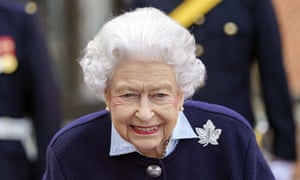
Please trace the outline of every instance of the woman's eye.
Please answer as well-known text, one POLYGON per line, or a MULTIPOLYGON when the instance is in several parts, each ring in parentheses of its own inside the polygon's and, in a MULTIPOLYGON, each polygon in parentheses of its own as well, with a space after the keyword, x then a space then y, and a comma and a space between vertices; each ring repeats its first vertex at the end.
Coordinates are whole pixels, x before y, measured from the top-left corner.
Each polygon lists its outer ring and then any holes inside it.
POLYGON ((153 96, 160 98, 165 97, 168 95, 163 93, 162 93, 158 93, 153 96))
POLYGON ((137 95, 132 93, 128 93, 121 95, 121 97, 127 99, 131 99, 137 97, 137 95))
POLYGON ((127 93, 128 94, 123 94, 122 97, 128 97, 126 98, 130 97, 133 97, 135 95, 131 94, 127 93))

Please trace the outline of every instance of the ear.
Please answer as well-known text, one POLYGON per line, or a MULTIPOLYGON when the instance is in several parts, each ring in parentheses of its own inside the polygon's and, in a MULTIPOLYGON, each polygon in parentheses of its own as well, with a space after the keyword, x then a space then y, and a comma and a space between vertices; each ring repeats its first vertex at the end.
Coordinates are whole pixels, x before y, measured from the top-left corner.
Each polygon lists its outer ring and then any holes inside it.
POLYGON ((104 101, 106 105, 106 107, 110 108, 110 104, 111 100, 109 90, 107 87, 104 91, 104 101))
POLYGON ((182 92, 180 92, 179 95, 179 110, 182 110, 183 108, 184 100, 184 96, 182 92))

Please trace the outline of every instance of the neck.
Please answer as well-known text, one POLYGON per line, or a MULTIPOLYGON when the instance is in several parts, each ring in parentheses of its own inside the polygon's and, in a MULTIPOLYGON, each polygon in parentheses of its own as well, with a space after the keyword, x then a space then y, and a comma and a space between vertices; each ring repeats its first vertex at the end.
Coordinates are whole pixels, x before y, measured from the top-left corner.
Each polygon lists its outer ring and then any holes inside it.
POLYGON ((152 158, 156 158, 163 159, 165 157, 167 148, 170 138, 169 138, 165 140, 160 147, 161 148, 159 148, 155 151, 151 151, 147 152, 143 151, 142 154, 147 157, 152 158))
POLYGON ((170 139, 169 137, 164 143, 163 146, 163 150, 161 154, 160 159, 163 159, 166 155, 167 147, 169 143, 170 139))

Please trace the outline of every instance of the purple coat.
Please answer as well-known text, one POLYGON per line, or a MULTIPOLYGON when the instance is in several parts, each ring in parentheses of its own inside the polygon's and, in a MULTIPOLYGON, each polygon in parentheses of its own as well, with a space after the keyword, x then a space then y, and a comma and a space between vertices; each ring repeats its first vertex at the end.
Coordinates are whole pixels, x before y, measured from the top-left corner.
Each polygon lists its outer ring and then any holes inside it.
POLYGON ((156 175, 155 179, 181 180, 186 179, 190 180, 197 179, 209 180, 208 179, 252 180, 257 179, 270 180, 274 178, 269 168, 256 143, 252 128, 246 120, 238 114, 229 109, 219 106, 201 102, 187 101, 184 106, 184 113, 194 130, 196 127, 206 129, 202 126, 210 120, 214 125, 215 129, 220 129, 223 131, 217 140, 218 144, 214 146, 211 142, 205 146, 199 143, 199 139, 190 139, 180 140, 172 154, 163 159, 148 158, 136 153, 132 153, 113 157, 109 157, 111 130, 110 114, 106 111, 102 111, 90 114, 72 122, 57 133, 48 147, 47 158, 47 169, 42 180, 74 180, 79 179, 100 180, 121 180, 154 179, 150 175, 156 175), (152 166, 152 171, 148 169, 152 166))

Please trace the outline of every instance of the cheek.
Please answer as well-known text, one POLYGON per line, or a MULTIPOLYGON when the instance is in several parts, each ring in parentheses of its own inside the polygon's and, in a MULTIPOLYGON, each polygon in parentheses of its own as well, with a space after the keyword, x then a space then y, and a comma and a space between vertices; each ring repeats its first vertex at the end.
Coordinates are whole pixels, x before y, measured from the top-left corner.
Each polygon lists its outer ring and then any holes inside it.
POLYGON ((112 107, 110 108, 116 108, 120 106, 124 106, 124 103, 121 98, 113 96, 111 98, 111 105, 112 107))
POLYGON ((131 116, 128 110, 126 110, 126 106, 123 105, 125 104, 121 102, 123 101, 119 101, 118 98, 113 99, 112 97, 110 112, 111 114, 111 120, 120 136, 126 140, 128 140, 127 133, 128 135, 128 121, 129 121, 131 116))
POLYGON ((117 97, 111 97, 111 107, 110 107, 112 119, 113 119, 114 123, 125 123, 129 115, 126 113, 128 113, 127 108, 129 107, 125 106, 125 103, 119 98, 117 97))
POLYGON ((173 101, 169 103, 169 105, 164 107, 158 108, 157 108, 156 112, 160 117, 164 121, 165 121, 167 126, 165 127, 168 129, 172 129, 175 125, 177 121, 179 110, 179 103, 178 99, 174 99, 173 101))
POLYGON ((165 130, 166 134, 167 134, 171 133, 175 126, 178 118, 179 109, 181 104, 181 100, 180 96, 177 95, 170 99, 169 104, 168 106, 165 106, 165 108, 159 108, 157 112, 162 119, 166 122, 165 130))
POLYGON ((179 110, 180 107, 182 103, 181 99, 182 100, 180 95, 178 94, 174 95, 174 96, 170 98, 169 103, 169 104, 175 108, 175 110, 179 110))
POLYGON ((167 137, 171 136, 172 133, 176 125, 177 121, 177 116, 175 115, 170 115, 172 116, 165 117, 166 123, 164 127, 164 130, 165 136, 169 136, 167 137))
POLYGON ((176 108, 179 106, 180 100, 179 96, 177 95, 172 99, 171 104, 176 108))
POLYGON ((130 106, 129 106, 120 99, 122 98, 116 97, 111 97, 111 108, 110 106, 111 116, 112 120, 116 128, 120 131, 123 131, 119 133, 123 134, 127 129, 127 125, 130 120, 130 118, 132 115, 132 111, 130 110, 130 106))
POLYGON ((111 114, 113 114, 117 116, 122 116, 124 118, 128 118, 134 113, 136 106, 135 107, 134 103, 129 103, 125 100, 120 97, 114 96, 111 97, 110 106, 111 114))

